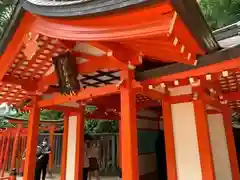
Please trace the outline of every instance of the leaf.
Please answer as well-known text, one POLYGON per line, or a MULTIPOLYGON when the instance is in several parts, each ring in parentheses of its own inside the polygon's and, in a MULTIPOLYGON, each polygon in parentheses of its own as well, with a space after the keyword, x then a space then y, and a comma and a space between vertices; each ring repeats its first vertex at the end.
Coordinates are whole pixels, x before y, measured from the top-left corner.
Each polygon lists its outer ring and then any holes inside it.
POLYGON ((221 28, 228 25, 236 22, 240 20, 240 1, 238 0, 201 0, 200 2, 200 6, 204 16, 209 26, 214 30, 221 28))

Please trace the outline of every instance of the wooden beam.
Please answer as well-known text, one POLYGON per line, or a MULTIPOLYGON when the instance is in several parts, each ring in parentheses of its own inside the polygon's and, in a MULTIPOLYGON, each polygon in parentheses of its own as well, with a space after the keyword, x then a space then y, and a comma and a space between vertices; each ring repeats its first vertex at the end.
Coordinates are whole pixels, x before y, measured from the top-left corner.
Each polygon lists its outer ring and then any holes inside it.
MULTIPOLYGON (((171 0, 170 2, 173 6, 183 22, 187 29, 194 38, 197 43, 204 51, 208 53, 216 51, 219 47, 219 46, 211 32, 211 31, 202 15, 198 2, 195 0, 180 0, 174 1, 176 0, 171 0)), ((181 31, 178 33, 182 33, 181 31)))
POLYGON ((183 79, 191 77, 204 75, 206 74, 219 72, 224 70, 233 69, 240 67, 240 60, 239 62, 240 50, 239 52, 240 45, 237 45, 237 46, 206 55, 199 58, 198 59, 198 64, 195 66, 193 66, 181 64, 176 63, 169 65, 153 69, 142 72, 136 72, 136 79, 139 81, 145 81, 148 83, 158 83, 166 81, 173 81, 177 79, 183 79))
POLYGON ((68 143, 68 139, 69 123, 69 115, 68 113, 64 113, 64 126, 63 137, 62 152, 61 156, 62 160, 61 165, 61 180, 65 180, 66 179, 66 175, 67 161, 67 157, 68 143))
POLYGON ((16 167, 16 161, 17 155, 17 151, 19 151, 18 147, 20 134, 21 130, 23 126, 22 124, 18 124, 17 127, 16 134, 14 138, 13 150, 12 151, 11 165, 11 169, 17 168, 16 167))
POLYGON ((121 78, 122 80, 126 80, 125 86, 121 86, 121 110, 120 131, 120 137, 122 146, 121 147, 121 157, 122 179, 127 180, 138 180, 139 178, 139 169, 137 143, 137 131, 136 110, 136 94, 133 85, 133 72, 129 70, 127 71, 122 71, 121 74, 121 78))
POLYGON ((107 85, 107 86, 96 88, 90 88, 84 89, 77 93, 77 94, 73 96, 67 95, 69 96, 64 96, 59 93, 56 93, 52 98, 39 101, 39 103, 38 103, 41 108, 62 104, 67 103, 65 102, 77 101, 95 98, 101 96, 106 96, 106 95, 118 93, 119 91, 118 87, 115 85, 107 85))
POLYGON ((35 19, 35 17, 29 13, 25 13, 20 24, 11 41, 9 42, 7 47, 0 59, 0 65, 1 69, 0 74, 0 80, 2 80, 9 67, 20 51, 23 45, 23 40, 26 34, 29 30, 35 19))
POLYGON ((2 82, 9 84, 20 85, 22 89, 26 90, 27 91, 35 91, 37 87, 37 85, 36 81, 30 80, 18 79, 12 76, 6 75, 5 75, 2 80, 2 82))
POLYGON ((201 100, 195 100, 197 101, 193 101, 194 110, 195 114, 195 122, 196 126, 198 143, 200 160, 201 167, 202 173, 202 180, 214 180, 216 179, 215 175, 213 158, 212 151, 209 128, 207 116, 205 106, 206 104, 201 100))
POLYGON ((30 180, 34 179, 34 176, 36 164, 36 151, 38 135, 38 130, 40 118, 40 109, 37 102, 38 98, 35 97, 33 102, 33 106, 30 115, 28 129, 28 134, 27 145, 26 150, 27 148, 26 155, 26 159, 24 167, 24 173, 23 180, 30 180))
POLYGON ((161 92, 149 89, 144 87, 142 91, 139 91, 139 93, 150 98, 154 100, 163 100, 167 95, 161 92))
POLYGON ((240 92, 231 92, 222 94, 223 95, 223 99, 226 100, 231 101, 235 101, 240 100, 240 92))
POLYGON ((128 68, 127 64, 119 60, 113 59, 112 55, 96 56, 89 55, 82 53, 81 52, 79 57, 90 60, 84 63, 78 64, 78 70, 80 74, 87 74, 93 72, 95 72, 101 69, 107 68, 112 69, 128 69, 128 68))
POLYGON ((54 153, 55 155, 54 148, 54 139, 55 125, 51 125, 49 128, 49 142, 51 149, 52 149, 50 154, 49 155, 49 165, 48 165, 50 173, 52 173, 54 160, 54 153))
POLYGON ((83 175, 84 161, 85 145, 84 140, 84 107, 80 106, 79 111, 77 114, 76 135, 76 140, 75 163, 75 171, 74 180, 78 180, 82 179, 83 175))

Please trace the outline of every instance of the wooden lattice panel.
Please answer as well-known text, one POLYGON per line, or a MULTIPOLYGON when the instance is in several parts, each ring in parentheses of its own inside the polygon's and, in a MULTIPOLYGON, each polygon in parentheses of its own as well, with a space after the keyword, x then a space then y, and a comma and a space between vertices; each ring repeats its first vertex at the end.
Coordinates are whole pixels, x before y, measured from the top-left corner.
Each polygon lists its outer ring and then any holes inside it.
MULTIPOLYGON (((234 70, 227 73, 225 77, 222 75, 220 78, 220 85, 222 90, 222 94, 223 93, 240 92, 240 71, 238 70, 234 70)), ((239 108, 240 106, 240 100, 235 100, 237 101, 228 101, 228 105, 234 110, 239 108)))
POLYGON ((108 84, 117 84, 120 80, 120 72, 118 71, 108 71, 100 70, 102 71, 97 71, 89 74, 83 75, 79 75, 79 77, 78 77, 81 83, 81 86, 85 88, 88 87, 101 87, 108 84))
POLYGON ((229 101, 228 104, 233 110, 239 109, 240 107, 240 100, 235 100, 237 101, 229 101))
POLYGON ((30 96, 29 92, 26 91, 21 88, 21 86, 17 85, 10 84, 4 83, 0 83, 0 103, 4 103, 11 104, 15 105, 20 103, 23 102, 24 99, 26 99, 30 98, 30 96))
POLYGON ((66 48, 61 43, 59 40, 50 38, 42 35, 40 35, 37 39, 38 48, 36 52, 30 60, 27 59, 24 53, 24 46, 21 50, 21 51, 15 59, 11 65, 6 75, 14 76, 15 78, 22 79, 40 79, 52 66, 52 62, 51 58, 58 55, 66 50, 66 48))
POLYGON ((143 103, 147 101, 154 101, 146 96, 140 95, 142 94, 137 94, 136 99, 136 103, 143 103))
POLYGON ((225 77, 221 76, 220 81, 221 88, 223 93, 231 92, 235 92, 240 90, 240 71, 238 70, 234 71, 228 72, 228 76, 225 77))

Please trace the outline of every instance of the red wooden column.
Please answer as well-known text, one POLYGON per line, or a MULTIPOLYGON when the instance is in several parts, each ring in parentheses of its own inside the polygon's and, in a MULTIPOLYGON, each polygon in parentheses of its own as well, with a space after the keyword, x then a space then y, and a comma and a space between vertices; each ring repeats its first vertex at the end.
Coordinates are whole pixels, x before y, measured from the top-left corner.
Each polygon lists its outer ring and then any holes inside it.
POLYGON ((11 162, 11 169, 16 168, 16 163, 17 151, 20 151, 20 149, 18 149, 19 142, 19 138, 21 130, 23 126, 23 124, 17 124, 17 128, 15 137, 14 139, 13 150, 11 162))
POLYGON ((34 176, 36 163, 36 151, 37 147, 38 137, 39 129, 38 131, 40 119, 40 109, 38 105, 38 98, 36 97, 34 98, 33 99, 33 106, 31 110, 30 111, 30 115, 28 125, 27 147, 26 150, 26 159, 24 165, 24 173, 23 180, 34 180, 34 176))
POLYGON ((84 109, 80 104, 79 112, 77 114, 77 122, 76 143, 75 160, 75 173, 74 180, 82 180, 83 175, 83 171, 84 159, 83 160, 84 154, 84 109))
POLYGON ((52 125, 50 128, 50 145, 52 150, 50 154, 49 163, 49 165, 50 173, 53 167, 54 157, 54 139, 55 125, 52 125))
POLYGON ((167 169, 167 173, 168 179, 175 180, 177 180, 177 169, 176 165, 175 146, 174 139, 173 124, 172 119, 171 104, 165 101, 163 101, 162 106, 163 115, 164 127, 164 132, 166 151, 167 169))
POLYGON ((208 121, 206 111, 205 103, 201 100, 197 100, 193 102, 194 106, 195 116, 196 121, 196 125, 198 140, 199 149, 200 159, 202 171, 203 180, 214 180, 216 179, 214 170, 214 166, 213 159, 211 143, 210 138, 208 121))
POLYGON ((229 159, 232 173, 232 180, 239 180, 240 178, 238 163, 237 158, 237 154, 234 139, 232 123, 231 114, 228 107, 226 107, 223 112, 223 119, 225 130, 227 144, 228 150, 229 159))
MULTIPOLYGON (((21 146, 21 158, 26 148, 26 138, 24 134, 26 133, 24 132, 22 133, 21 146)), ((20 164, 20 173, 23 174, 24 170, 24 168, 25 160, 21 159, 20 164)))
POLYGON ((0 168, 2 168, 3 159, 4 155, 4 150, 6 143, 7 138, 6 133, 7 132, 3 132, 3 135, 1 136, 3 136, 1 149, 0 160, 0 168))
POLYGON ((136 95, 133 86, 134 75, 133 71, 129 70, 123 70, 125 71, 121 71, 121 79, 124 82, 120 89, 121 97, 121 115, 120 126, 121 132, 120 136, 121 144, 121 151, 122 155, 121 156, 122 176, 123 180, 138 180, 139 178, 139 171, 138 156, 137 137, 137 133, 136 110, 136 95))
POLYGON ((64 125, 63 140, 62 148, 61 163, 61 180, 65 180, 66 178, 66 169, 67 165, 66 167, 67 161, 67 154, 68 140, 68 136, 69 116, 66 112, 64 115, 64 125))
POLYGON ((11 132, 9 132, 7 138, 6 148, 4 150, 5 153, 4 156, 2 168, 1 177, 3 177, 6 169, 8 159, 9 155, 9 151, 11 138, 11 132))

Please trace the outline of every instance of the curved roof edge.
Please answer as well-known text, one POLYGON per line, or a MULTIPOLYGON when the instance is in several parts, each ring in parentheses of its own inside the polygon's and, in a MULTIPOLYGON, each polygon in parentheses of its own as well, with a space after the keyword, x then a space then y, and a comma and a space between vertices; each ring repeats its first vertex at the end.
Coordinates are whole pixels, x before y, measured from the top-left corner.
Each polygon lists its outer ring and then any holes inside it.
POLYGON ((163 2, 167 0, 101 0, 81 1, 77 1, 69 4, 69 3, 64 4, 63 2, 57 2, 55 1, 54 3, 48 0, 47 1, 42 1, 42 6, 40 2, 41 1, 33 0, 22 0, 23 2, 22 4, 23 8, 30 12, 34 14, 38 14, 38 15, 50 17, 65 17, 65 18, 81 16, 89 16, 98 15, 106 13, 127 10, 129 10, 129 8, 137 8, 152 4, 158 2, 158 3, 162 1, 163 2), (33 4, 34 1, 37 1, 38 3, 33 4))
MULTIPOLYGON (((63 17, 67 18, 71 17, 88 16, 99 15, 104 13, 115 12, 121 10, 129 10, 129 8, 134 8, 141 7, 149 5, 156 3, 166 2, 166 0, 105 0, 85 1, 77 2, 72 1, 71 4, 64 5, 64 2, 52 2, 48 0, 42 1, 42 6, 39 0, 27 0, 23 2, 23 8, 33 13, 44 16, 53 17, 63 17), (32 2, 36 2, 35 4, 32 2)), ((170 0, 171 3, 178 13, 186 26, 187 26, 201 47, 208 53, 216 51, 220 49, 220 47, 218 43, 215 39, 201 12, 200 8, 197 2, 193 0, 170 0)))
POLYGON ((7 48, 8 44, 11 40, 19 25, 22 18, 24 14, 24 10, 21 5, 20 2, 17 2, 15 7, 14 10, 13 15, 12 13, 11 19, 2 36, 0 39, 0 55, 2 55, 6 48, 7 48))
MULTIPOLYGON (((24 13, 24 9, 32 13, 38 14, 43 16, 54 17, 68 17, 90 15, 102 13, 117 10, 127 10, 131 7, 142 7, 147 5, 151 5, 155 3, 159 3, 159 0, 101 0, 89 1, 68 5, 62 5, 57 8, 53 6, 41 6, 35 5, 27 1, 23 0, 19 0, 15 8, 15 10, 9 23, 0 41, 0 54, 3 53, 17 28, 24 13)), ((172 5, 173 5, 180 16, 184 23, 189 29, 194 37, 202 48, 208 53, 216 51, 220 49, 220 47, 218 43, 215 39, 201 12, 201 11, 197 2, 192 0, 171 0, 172 5)), ((160 0, 160 2, 164 2, 166 0, 160 0)))
POLYGON ((216 51, 220 49, 220 47, 218 43, 213 35, 211 30, 206 21, 200 9, 198 2, 195 0, 171 0, 171 1, 177 12, 183 20, 184 24, 188 27, 192 34, 200 45, 201 47, 207 51, 207 53, 211 53, 216 51))

